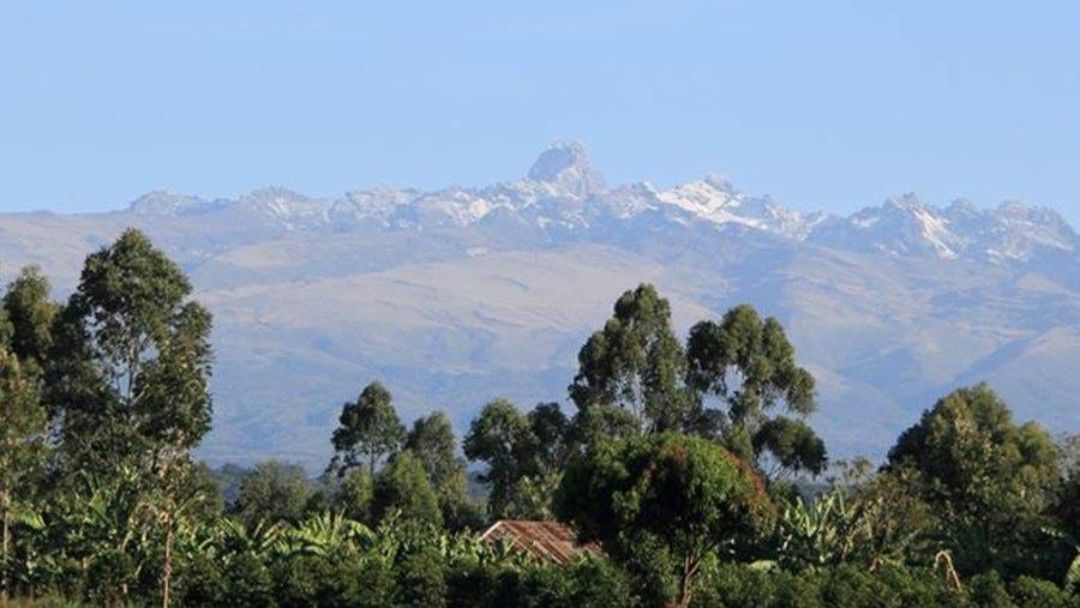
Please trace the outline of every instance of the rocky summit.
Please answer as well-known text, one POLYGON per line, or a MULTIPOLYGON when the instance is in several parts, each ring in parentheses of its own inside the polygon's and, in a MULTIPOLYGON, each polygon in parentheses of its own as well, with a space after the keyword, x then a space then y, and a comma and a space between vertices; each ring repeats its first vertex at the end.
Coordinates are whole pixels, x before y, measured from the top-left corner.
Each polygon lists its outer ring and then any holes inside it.
POLYGON ((59 297, 74 288, 84 256, 114 239, 126 226, 137 226, 184 266, 215 318, 215 427, 201 451, 211 461, 252 461, 271 454, 321 468, 329 457, 329 435, 342 404, 375 377, 392 389, 406 419, 437 407, 449 412, 461 431, 483 403, 503 395, 528 406, 542 400, 564 400, 581 343, 606 319, 617 295, 643 281, 653 282, 671 299, 678 329, 745 301, 782 320, 797 347, 799 359, 818 379, 820 410, 813 420, 835 455, 866 454, 873 457, 938 397, 958 385, 989 379, 1022 419, 1035 417, 1059 431, 1080 429, 1080 377, 1072 372, 1080 353, 1080 236, 1052 209, 1010 202, 987 208, 963 200, 935 207, 908 193, 845 217, 794 210, 768 197, 745 194, 720 175, 662 190, 649 183, 609 186, 579 143, 557 143, 542 153, 522 179, 475 188, 454 187, 432 192, 402 186, 351 191, 336 199, 311 198, 281 187, 264 188, 231 201, 152 191, 117 212, 74 215, 39 213, 0 214, 0 273, 9 278, 24 264, 38 264, 54 279, 59 297))

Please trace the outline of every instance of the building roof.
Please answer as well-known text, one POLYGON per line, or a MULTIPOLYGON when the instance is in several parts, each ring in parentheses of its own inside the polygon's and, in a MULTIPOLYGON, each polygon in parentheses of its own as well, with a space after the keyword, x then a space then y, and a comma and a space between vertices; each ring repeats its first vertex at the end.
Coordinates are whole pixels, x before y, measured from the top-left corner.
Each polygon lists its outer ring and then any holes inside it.
POLYGON ((597 555, 602 553, 598 545, 591 543, 582 545, 577 542, 576 535, 572 529, 558 522, 518 520, 500 520, 487 529, 479 538, 486 542, 507 542, 512 546, 537 558, 550 560, 558 564, 565 564, 586 553, 597 555))

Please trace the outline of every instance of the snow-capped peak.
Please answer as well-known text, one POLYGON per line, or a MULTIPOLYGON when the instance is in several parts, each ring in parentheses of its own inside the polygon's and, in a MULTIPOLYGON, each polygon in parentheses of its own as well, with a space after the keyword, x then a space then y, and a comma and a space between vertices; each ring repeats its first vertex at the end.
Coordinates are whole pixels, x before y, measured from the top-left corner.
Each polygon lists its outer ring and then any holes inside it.
POLYGON ((883 206, 886 209, 904 213, 912 213, 927 209, 926 204, 913 192, 906 193, 892 197, 886 200, 883 206))
POLYGON ((129 212, 146 215, 174 215, 192 213, 208 210, 218 205, 191 195, 177 194, 161 190, 155 190, 141 196, 130 203, 129 212))
POLYGON ((552 184, 569 193, 582 198, 606 191, 607 187, 602 175, 592 167, 587 151, 583 145, 577 142, 567 144, 557 140, 538 157, 526 175, 529 180, 552 184))
POLYGON ((736 217, 730 213, 730 209, 739 207, 743 199, 743 195, 734 188, 726 179, 718 175, 713 175, 702 180, 691 182, 674 187, 669 190, 658 193, 658 197, 665 202, 680 207, 705 218, 720 222, 731 221, 736 217))
POLYGON ((768 197, 758 198, 748 197, 738 190, 722 174, 713 174, 702 180, 687 183, 657 194, 660 200, 690 213, 696 218, 717 224, 737 224, 802 240, 808 234, 813 225, 824 216, 820 214, 808 216, 786 209, 768 197))
POLYGON ((864 251, 877 251, 896 256, 911 254, 929 254, 945 259, 952 259, 957 257, 966 244, 965 239, 951 231, 949 220, 938 211, 926 205, 913 193, 907 193, 887 200, 881 206, 865 208, 845 219, 824 224, 810 236, 811 240, 824 245, 864 251))
POLYGON ((1040 250, 1076 251, 1080 243, 1080 238, 1061 216, 1052 210, 1045 207, 1033 207, 1017 202, 1009 201, 986 213, 994 220, 987 227, 984 223, 983 230, 990 242, 986 249, 987 255, 993 260, 1007 260, 1026 261, 1030 259, 1040 250))
POLYGON ((292 231, 409 230, 431 230, 480 224, 488 231, 526 229, 550 238, 604 234, 613 239, 638 229, 667 230, 682 226, 734 226, 828 247, 896 256, 927 255, 943 259, 971 259, 1001 264, 1026 263, 1047 254, 1080 253, 1080 237, 1055 211, 1010 201, 990 210, 960 199, 943 208, 927 205, 913 193, 902 194, 843 218, 820 213, 804 214, 787 209, 769 197, 746 196, 720 173, 664 190, 646 182, 609 189, 581 144, 557 142, 540 154, 525 178, 478 188, 453 187, 431 192, 407 188, 380 188, 351 192, 337 201, 313 199, 281 187, 259 189, 233 201, 205 201, 196 197, 155 190, 130 203, 130 213, 141 215, 219 217, 230 226, 292 231))
POLYGON ((886 202, 886 206, 911 216, 916 224, 917 228, 917 233, 913 235, 920 240, 922 244, 928 245, 941 258, 950 259, 958 257, 957 249, 965 244, 963 238, 950 232, 947 220, 926 205, 913 193, 908 193, 899 197, 891 198, 886 202))
POLYGON ((1026 261, 1042 250, 1075 251, 1080 243, 1080 238, 1057 213, 1042 207, 1030 207, 1017 203, 1006 203, 994 209, 982 209, 967 200, 958 200, 943 208, 928 206, 912 193, 887 200, 883 205, 864 209, 842 220, 828 222, 812 233, 811 240, 823 245, 861 251, 879 251, 890 255, 929 254, 945 259, 964 258, 995 262, 1026 261))
POLYGON ((239 211, 254 214, 280 223, 287 230, 324 225, 328 220, 331 203, 324 200, 310 198, 283 187, 274 186, 255 190, 241 197, 235 205, 239 211))

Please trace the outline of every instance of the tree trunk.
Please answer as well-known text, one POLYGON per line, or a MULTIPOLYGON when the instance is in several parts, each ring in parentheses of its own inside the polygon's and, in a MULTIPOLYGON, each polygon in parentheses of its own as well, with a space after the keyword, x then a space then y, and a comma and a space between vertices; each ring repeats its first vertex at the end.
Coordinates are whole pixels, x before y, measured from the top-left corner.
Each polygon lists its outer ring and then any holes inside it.
POLYGON ((684 569, 682 578, 680 582, 680 592, 678 600, 676 604, 677 608, 688 608, 691 602, 693 579, 700 563, 698 559, 687 556, 684 561, 684 569))
POLYGON ((172 553, 173 533, 172 520, 170 515, 166 513, 165 518, 166 537, 165 535, 165 550, 162 575, 163 582, 162 595, 162 608, 169 608, 170 602, 172 563, 172 553))
POLYGON ((0 603, 6 607, 9 598, 10 578, 9 555, 10 533, 10 499, 6 491, 2 498, 3 515, 2 522, 2 548, 3 570, 2 580, 0 580, 2 587, 0 591, 0 603))

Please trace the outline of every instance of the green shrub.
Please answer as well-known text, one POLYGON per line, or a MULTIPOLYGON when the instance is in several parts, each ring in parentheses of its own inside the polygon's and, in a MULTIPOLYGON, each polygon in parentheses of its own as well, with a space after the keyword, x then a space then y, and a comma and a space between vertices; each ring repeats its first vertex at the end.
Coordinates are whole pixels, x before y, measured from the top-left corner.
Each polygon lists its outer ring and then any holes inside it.
POLYGON ((342 559, 313 555, 301 555, 281 562, 274 570, 276 600, 280 606, 295 607, 309 606, 323 608, 382 608, 391 605, 393 584, 379 560, 342 559))
POLYGON ((1072 596, 1053 583, 1025 576, 1021 576, 1009 585, 1010 594, 1015 604, 1024 608, 1069 608, 1077 605, 1072 596))
POLYGON ((822 598, 824 605, 836 608, 899 608, 903 605, 897 589, 891 588, 873 573, 861 568, 843 564, 829 572, 822 589, 822 598))
POLYGON ((1000 575, 996 572, 992 571, 971 578, 968 586, 969 604, 972 608, 1018 608, 1009 595, 1000 575))
POLYGON ((575 564, 570 574, 572 582, 568 598, 567 606, 579 608, 600 608, 632 606, 632 597, 629 580, 624 572, 614 566, 610 560, 599 558, 588 558, 575 564))
POLYGON ((787 575, 779 572, 768 572, 756 570, 740 564, 719 564, 703 575, 694 598, 693 605, 705 608, 720 606, 727 608, 741 607, 750 608, 769 608, 777 605, 777 582, 791 578, 787 575))
POLYGON ((487 599, 496 584, 496 569, 488 565, 474 562, 457 564, 446 573, 447 593, 447 602, 450 606, 468 608, 479 608, 487 605, 487 599))
POLYGON ((404 557, 396 567, 397 593, 397 604, 401 606, 420 606, 426 608, 444 608, 447 604, 448 589, 442 556, 432 548, 425 547, 404 557))

